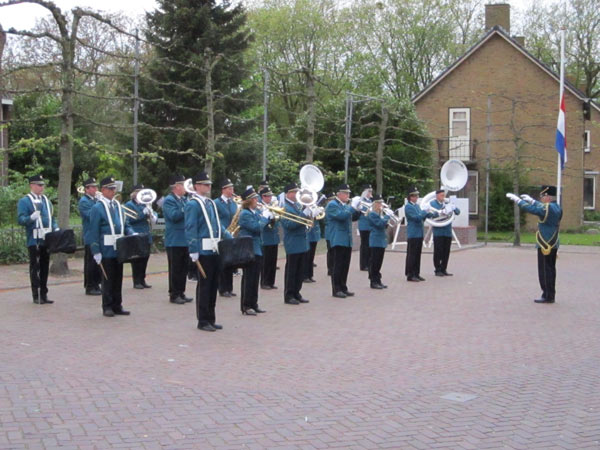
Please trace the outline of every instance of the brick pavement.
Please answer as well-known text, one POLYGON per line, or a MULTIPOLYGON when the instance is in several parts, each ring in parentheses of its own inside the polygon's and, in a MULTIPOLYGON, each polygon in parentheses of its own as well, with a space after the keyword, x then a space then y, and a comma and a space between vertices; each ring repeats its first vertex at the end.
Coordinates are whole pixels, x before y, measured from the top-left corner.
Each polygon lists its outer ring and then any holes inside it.
MULTIPOLYGON (((352 299, 331 299, 323 255, 317 256, 316 283, 306 285, 302 292, 312 303, 295 307, 283 304, 282 290, 260 292, 260 304, 269 313, 251 318, 239 314, 239 299, 218 299, 218 320, 226 329, 210 334, 195 329, 194 305, 172 305, 167 302, 165 274, 149 275, 152 290, 136 291, 125 280, 124 303, 133 316, 108 319, 101 316, 99 297, 84 297, 79 282, 50 288, 55 305, 33 305, 27 289, 0 291, 0 448, 244 448, 309 449, 334 448, 467 449, 502 448, 527 449, 600 448, 600 328, 597 267, 600 249, 567 248, 559 253, 558 304, 537 306, 531 300, 538 295, 535 251, 497 246, 453 253, 451 260, 452 278, 434 278, 429 254, 423 256, 422 267, 427 283, 404 282, 404 253, 387 253, 382 279, 391 287, 384 292, 369 290, 365 272, 357 271, 357 253, 353 257, 349 286, 358 294, 352 299), (440 398, 453 393, 474 395, 473 399, 463 402, 440 398)), ((276 283, 282 288, 282 274, 279 270, 276 283)), ((0 276, 4 281, 7 270, 2 266, 0 276)))

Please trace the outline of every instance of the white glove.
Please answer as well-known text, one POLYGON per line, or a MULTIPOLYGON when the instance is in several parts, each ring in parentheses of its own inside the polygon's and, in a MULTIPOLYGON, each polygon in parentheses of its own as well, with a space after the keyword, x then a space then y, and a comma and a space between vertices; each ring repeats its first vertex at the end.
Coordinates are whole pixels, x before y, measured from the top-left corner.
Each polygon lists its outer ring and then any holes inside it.
POLYGON ((95 260, 98 265, 101 263, 102 258, 102 254, 101 253, 97 253, 93 255, 94 260, 95 260))
POLYGON ((508 193, 507 192, 506 197, 516 203, 518 203, 521 199, 516 195, 512 193, 508 193))
POLYGON ((359 205, 361 200, 361 197, 357 196, 352 198, 351 203, 352 209, 353 207, 356 211, 357 210, 359 209, 359 205))
POLYGON ((524 201, 533 205, 535 202, 535 200, 530 196, 526 194, 523 194, 519 197, 524 201))
POLYGON ((196 262, 199 258, 199 253, 197 252, 195 253, 191 253, 189 254, 192 261, 192 262, 196 262))
POLYGON ((274 217, 272 212, 270 210, 266 209, 262 211, 262 216, 267 219, 270 220, 274 217))
POLYGON ((41 215, 41 212, 39 210, 36 210, 30 215, 30 219, 33 221, 35 221, 39 219, 41 215))
POLYGON ((148 216, 152 216, 153 214, 153 210, 148 206, 146 206, 143 211, 144 211, 145 215, 148 216))
POLYGON ((54 231, 59 231, 60 229, 61 228, 58 227, 54 228, 53 232, 54 231))
POLYGON ((425 203, 423 202, 420 206, 420 207, 422 211, 429 212, 431 210, 431 206, 430 203, 425 203))

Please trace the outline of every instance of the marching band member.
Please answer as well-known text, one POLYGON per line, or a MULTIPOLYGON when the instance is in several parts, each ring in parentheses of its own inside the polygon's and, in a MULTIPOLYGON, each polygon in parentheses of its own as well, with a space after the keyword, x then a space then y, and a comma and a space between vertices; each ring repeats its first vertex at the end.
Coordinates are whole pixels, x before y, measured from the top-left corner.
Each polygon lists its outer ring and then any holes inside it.
POLYGON ((307 235, 309 246, 309 248, 306 254, 304 266, 304 282, 313 283, 315 282, 314 277, 314 261, 317 245, 321 238, 321 228, 320 221, 313 217, 313 225, 308 232, 307 235))
MULTIPOLYGON (((326 242, 327 250, 326 256, 327 266, 327 275, 332 277, 333 269, 333 253, 331 250, 331 225, 329 219, 326 214, 325 221, 325 229, 324 234, 326 242)), ((328 203, 335 199, 335 193, 331 192, 327 199, 328 203)))
POLYGON ((557 189, 555 186, 545 185, 541 187, 540 198, 541 201, 536 201, 528 195, 524 194, 520 198, 515 195, 510 193, 505 195, 512 200, 520 207, 526 211, 539 217, 538 228, 536 235, 536 244, 538 259, 538 273, 539 283, 542 290, 542 294, 541 298, 533 300, 537 303, 555 303, 556 260, 559 244, 559 229, 563 211, 556 201, 557 193, 557 189))
MULTIPOLYGON (((279 231, 279 221, 271 220, 267 226, 263 228, 261 233, 262 243, 262 252, 263 254, 261 274, 261 288, 266 290, 278 288, 273 284, 275 283, 278 249, 280 240, 279 231)), ((272 203, 273 194, 268 186, 259 191, 260 199, 261 202, 268 205, 272 203)))
POLYGON ((170 180, 171 193, 165 199, 163 205, 163 212, 165 219, 165 246, 168 260, 169 282, 169 302, 177 304, 182 304, 190 302, 194 299, 185 296, 186 280, 186 276, 188 269, 189 258, 185 230, 185 220, 184 211, 187 200, 184 184, 186 178, 182 175, 173 175, 170 180))
POLYGON ((131 313, 123 309, 122 304, 123 263, 119 263, 117 259, 116 244, 117 238, 134 233, 125 221, 121 205, 114 198, 117 186, 113 177, 107 177, 99 182, 103 198, 93 206, 90 217, 90 249, 96 262, 104 273, 101 286, 102 292, 102 302, 103 316, 112 317, 116 315, 128 315, 131 313))
POLYGON ((357 220, 362 213, 355 208, 358 208, 347 204, 351 190, 347 184, 342 184, 338 189, 337 194, 335 199, 329 202, 326 209, 326 214, 330 228, 330 241, 333 261, 332 282, 332 293, 335 298, 344 298, 355 295, 349 291, 347 285, 347 278, 350 264, 352 249, 352 226, 351 222, 357 220))
MULTIPOLYGON (((226 178, 221 181, 221 196, 215 200, 220 221, 225 228, 229 227, 232 220, 237 211, 238 207, 237 203, 233 200, 234 194, 234 186, 230 179, 226 178)), ((236 295, 233 291, 233 276, 235 269, 228 268, 222 270, 219 276, 219 294, 224 297, 231 297, 236 295)))
MULTIPOLYGON (((369 260, 370 252, 369 239, 370 227, 368 218, 368 214, 361 214, 358 220, 358 228, 360 236, 360 242, 359 265, 361 271, 369 271, 369 260)), ((366 203, 372 204, 373 190, 370 184, 363 185, 363 190, 361 196, 361 200, 366 203)))
POLYGON ((58 230, 56 222, 52 216, 53 210, 52 204, 44 194, 45 182, 42 175, 36 175, 29 178, 29 183, 31 192, 19 200, 17 205, 18 223, 25 227, 27 238, 27 245, 29 257, 29 268, 31 289, 34 303, 39 304, 50 304, 54 302, 48 298, 47 278, 48 279, 50 257, 44 241, 46 233, 58 230))
MULTIPOLYGON (((433 227, 433 241, 434 245, 433 260, 436 276, 452 276, 453 274, 447 272, 447 267, 449 259, 452 241, 452 221, 444 227, 433 227)), ((429 203, 434 211, 439 211, 444 214, 448 214, 452 212, 456 215, 460 215, 460 210, 452 203, 445 204, 445 191, 439 188, 436 192, 436 198, 429 203)))
POLYGON ((251 186, 242 195, 242 210, 239 216, 238 222, 240 229, 238 236, 242 237, 247 236, 252 238, 255 258, 253 262, 243 269, 241 300, 241 310, 243 315, 253 315, 266 312, 258 306, 258 288, 263 256, 262 251, 262 246, 261 233, 274 216, 266 207, 262 213, 257 210, 258 199, 258 195, 251 186))
POLYGON ((407 198, 408 202, 404 207, 407 224, 407 251, 405 273, 407 280, 417 282, 426 280, 420 274, 420 268, 421 254, 423 242, 423 224, 426 218, 432 217, 436 217, 438 213, 433 213, 429 212, 431 205, 427 204, 423 205, 423 210, 417 203, 419 196, 419 192, 415 185, 409 189, 407 198))
POLYGON ((223 327, 216 323, 215 309, 218 284, 220 261, 218 251, 218 243, 221 238, 231 238, 230 234, 220 220, 215 202, 209 198, 212 182, 209 177, 204 171, 192 178, 196 194, 185 204, 185 228, 189 254, 194 264, 199 264, 202 269, 198 275, 198 281, 196 291, 196 310, 198 323, 197 327, 202 330, 212 332, 223 327))
MULTIPOLYGON (((302 287, 304 276, 304 260, 305 254, 308 250, 307 231, 306 226, 288 219, 282 217, 280 221, 284 231, 284 246, 286 253, 284 300, 285 304, 297 305, 301 303, 308 303, 310 300, 303 298, 300 292, 302 287)), ((296 183, 290 183, 284 187, 285 199, 284 206, 287 213, 300 217, 306 218, 305 214, 301 211, 301 207, 296 201, 296 194, 299 189, 296 183)))
POLYGON ((373 197, 372 210, 367 216, 369 223, 370 230, 369 241, 370 254, 369 261, 369 271, 370 287, 374 289, 383 289, 388 287, 381 282, 381 269, 387 244, 387 227, 390 217, 382 213, 383 197, 378 194, 373 197))
POLYGON ((82 224, 83 239, 85 248, 84 257, 84 285, 86 295, 101 295, 100 285, 102 279, 102 275, 99 267, 94 260, 90 247, 90 217, 92 208, 97 203, 96 195, 98 188, 98 184, 94 178, 89 178, 83 183, 84 189, 84 193, 79 202, 78 207, 81 218, 82 224))
MULTIPOLYGON (((134 185, 129 201, 125 203, 125 206, 136 213, 136 217, 134 218, 127 216, 126 221, 134 232, 140 234, 146 234, 150 244, 152 244, 152 236, 150 222, 156 223, 157 219, 157 214, 153 211, 151 206, 138 202, 137 197, 138 192, 146 187, 142 184, 134 185)), ((152 288, 146 282, 146 272, 149 256, 148 257, 135 259, 131 263, 133 283, 133 287, 137 289, 152 288)))

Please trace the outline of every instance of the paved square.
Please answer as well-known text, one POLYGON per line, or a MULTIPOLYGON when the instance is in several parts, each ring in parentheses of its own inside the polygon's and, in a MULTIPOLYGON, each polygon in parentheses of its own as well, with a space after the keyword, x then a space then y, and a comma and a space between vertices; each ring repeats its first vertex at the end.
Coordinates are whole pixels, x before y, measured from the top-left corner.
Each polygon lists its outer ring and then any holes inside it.
MULTIPOLYGON (((366 272, 359 272, 357 253, 353 254, 349 286, 357 295, 347 299, 332 299, 323 254, 316 257, 315 284, 305 284, 302 294, 312 301, 306 305, 283 305, 283 259, 277 274, 278 291, 260 291, 260 306, 269 312, 255 317, 241 316, 238 297, 217 300, 217 317, 224 330, 209 334, 196 329, 194 304, 174 305, 167 302, 165 273, 148 276, 152 290, 132 290, 130 279, 124 280, 124 306, 132 311, 131 317, 103 318, 99 298, 84 296, 80 280, 49 289, 54 305, 33 305, 29 289, 5 289, 24 280, 24 267, 0 267, 0 448, 146 448, 317 449, 328 448, 471 449, 502 448, 525 449, 600 448, 600 248, 563 248, 559 253, 556 305, 537 305, 532 300, 538 296, 535 249, 496 246, 452 253, 449 269, 455 277, 434 278, 430 254, 423 254, 422 267, 426 283, 407 283, 403 275, 405 253, 386 253, 382 279, 390 288, 384 291, 369 290, 366 272), (470 400, 460 401, 444 398, 450 393, 470 400)), ((164 267, 164 255, 152 255, 153 267, 164 267)), ((239 276, 233 289, 239 293, 239 276)))

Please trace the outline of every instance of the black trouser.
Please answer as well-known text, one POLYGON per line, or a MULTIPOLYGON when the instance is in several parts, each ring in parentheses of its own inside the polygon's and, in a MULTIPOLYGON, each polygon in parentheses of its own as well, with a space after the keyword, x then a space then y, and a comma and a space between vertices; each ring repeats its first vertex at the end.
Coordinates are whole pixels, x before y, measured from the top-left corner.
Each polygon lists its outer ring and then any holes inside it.
POLYGON ((549 255, 544 255, 538 247, 537 253, 538 257, 538 274, 540 286, 543 292, 542 297, 547 300, 555 300, 556 263, 557 251, 555 247, 549 255))
POLYGON ((308 250, 305 255, 304 274, 305 279, 309 278, 313 278, 314 274, 314 267, 313 267, 316 249, 318 242, 310 242, 310 246, 308 250))
POLYGON ((369 246, 369 242, 370 230, 359 230, 361 243, 360 246, 360 260, 359 262, 360 266, 360 270, 367 270, 369 267, 369 259, 370 253, 369 246))
POLYGON ((49 270, 49 265, 50 257, 46 247, 41 245, 39 246, 28 246, 30 282, 32 291, 33 298, 38 300, 40 293, 43 299, 46 296, 48 291, 47 286, 47 282, 49 270))
POLYGON ((235 271, 235 269, 227 268, 222 270, 219 274, 218 281, 218 290, 220 294, 227 292, 233 292, 233 274, 235 271))
POLYGON ((188 272, 188 263, 189 259, 187 247, 166 247, 168 262, 169 282, 169 286, 168 290, 170 299, 175 299, 184 295, 186 286, 186 276, 188 272))
POLYGON ((327 248, 327 257, 326 255, 327 263, 327 276, 331 276, 333 272, 333 253, 331 249, 331 245, 329 240, 326 240, 327 248))
POLYGON ((84 258, 84 286, 86 291, 91 290, 95 290, 99 289, 102 277, 102 274, 99 265, 95 261, 89 245, 85 245, 84 258))
POLYGON ((405 275, 408 277, 416 277, 420 275, 420 268, 421 256, 423 241, 423 237, 418 238, 411 238, 407 239, 407 250, 405 270, 405 275))
POLYGON ((206 274, 206 279, 199 274, 196 290, 196 309, 198 326, 203 326, 209 324, 214 324, 216 319, 215 314, 216 299, 218 287, 220 270, 220 263, 218 254, 212 255, 200 255, 199 260, 206 274))
POLYGON ((190 260, 192 259, 188 259, 187 276, 189 280, 197 281, 199 276, 197 267, 195 263, 190 260))
POLYGON ((261 286, 272 286, 275 284, 276 272, 278 249, 278 244, 274 245, 267 245, 262 247, 263 255, 262 261, 261 278, 261 286))
POLYGON ((451 246, 452 242, 452 237, 442 236, 438 236, 433 238, 434 245, 433 260, 434 267, 436 273, 442 273, 446 272, 447 267, 449 259, 451 246))
POLYGON ((372 283, 381 283, 381 269, 384 257, 385 252, 385 248, 377 247, 370 247, 369 273, 369 278, 372 283))
POLYGON ((306 252, 302 253, 290 254, 286 255, 285 277, 284 290, 284 300, 291 299, 298 299, 302 298, 300 292, 303 284, 304 274, 304 260, 306 252))
POLYGON ((149 255, 148 257, 135 259, 131 263, 133 283, 134 285, 139 284, 145 284, 146 273, 147 263, 148 265, 149 255))
POLYGON ((241 301, 240 305, 242 311, 247 308, 251 308, 256 309, 258 306, 258 295, 259 281, 263 256, 255 255, 254 261, 247 267, 243 269, 243 272, 241 284, 241 301))
POLYGON ((347 280, 351 258, 352 249, 351 247, 337 246, 332 247, 333 268, 331 282, 332 280, 332 288, 333 294, 340 292, 348 292, 347 280))
POLYGON ((103 312, 110 308, 114 311, 122 311, 122 292, 123 270, 123 263, 119 263, 116 258, 102 258, 101 262, 107 277, 102 279, 102 304, 103 312))

